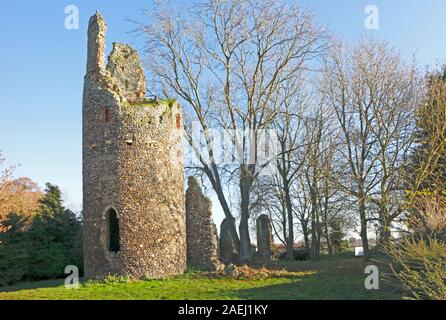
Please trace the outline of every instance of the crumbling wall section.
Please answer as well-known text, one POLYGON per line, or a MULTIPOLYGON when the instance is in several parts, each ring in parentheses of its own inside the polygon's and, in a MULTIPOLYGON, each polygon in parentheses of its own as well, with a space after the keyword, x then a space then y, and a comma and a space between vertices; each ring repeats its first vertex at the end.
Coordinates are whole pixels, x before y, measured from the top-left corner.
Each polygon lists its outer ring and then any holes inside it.
POLYGON ((234 243, 231 231, 232 225, 234 224, 234 220, 230 221, 227 217, 222 222, 220 227, 219 252, 221 261, 226 264, 235 263, 239 263, 239 257, 235 243, 234 243))
POLYGON ((263 214, 258 217, 256 221, 257 241, 257 255, 259 259, 266 260, 270 260, 272 256, 274 251, 273 242, 272 227, 270 219, 268 215, 263 214))
POLYGON ((107 27, 104 20, 100 14, 97 11, 96 14, 91 17, 89 21, 88 36, 87 63, 87 75, 92 72, 103 74, 105 73, 105 38, 107 27))
POLYGON ((186 220, 187 242, 187 263, 189 268, 205 271, 213 271, 217 270, 220 264, 218 257, 218 244, 216 227, 212 219, 212 205, 210 199, 204 195, 197 181, 194 177, 188 177, 188 188, 186 192, 186 220))
POLYGON ((137 52, 136 50, 127 44, 113 43, 113 48, 108 60, 107 71, 116 84, 114 90, 127 99, 130 103, 140 101, 144 99, 146 92, 146 80, 143 68, 137 52))

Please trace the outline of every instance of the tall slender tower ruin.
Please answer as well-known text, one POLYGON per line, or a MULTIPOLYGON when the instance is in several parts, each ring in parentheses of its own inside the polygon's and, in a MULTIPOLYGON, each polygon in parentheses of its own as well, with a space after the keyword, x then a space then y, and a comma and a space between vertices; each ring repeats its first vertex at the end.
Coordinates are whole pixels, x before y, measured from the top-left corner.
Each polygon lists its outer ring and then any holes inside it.
POLYGON ((86 278, 101 278, 109 274, 157 278, 182 273, 186 268, 186 243, 182 135, 182 116, 179 104, 174 101, 158 101, 145 98, 146 81, 140 59, 136 51, 130 45, 114 43, 107 65, 105 61, 105 41, 106 25, 100 14, 96 14, 90 18, 88 33, 88 59, 84 85, 83 106, 83 183, 84 237, 84 261, 86 278))

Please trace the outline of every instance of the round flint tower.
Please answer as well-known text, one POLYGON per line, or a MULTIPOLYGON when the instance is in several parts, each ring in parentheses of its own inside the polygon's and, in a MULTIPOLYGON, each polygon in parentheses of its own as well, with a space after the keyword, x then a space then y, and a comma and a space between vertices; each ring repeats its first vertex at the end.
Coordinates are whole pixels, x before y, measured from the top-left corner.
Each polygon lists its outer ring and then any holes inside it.
POLYGON ((89 21, 87 70, 84 86, 83 109, 83 183, 84 205, 84 261, 86 278, 101 278, 109 274, 116 275, 157 278, 184 272, 186 268, 186 243, 182 135, 182 116, 179 104, 174 101, 149 100, 145 98, 146 82, 140 59, 136 51, 128 45, 115 43, 105 66, 105 39, 106 25, 100 14, 96 13, 89 21))

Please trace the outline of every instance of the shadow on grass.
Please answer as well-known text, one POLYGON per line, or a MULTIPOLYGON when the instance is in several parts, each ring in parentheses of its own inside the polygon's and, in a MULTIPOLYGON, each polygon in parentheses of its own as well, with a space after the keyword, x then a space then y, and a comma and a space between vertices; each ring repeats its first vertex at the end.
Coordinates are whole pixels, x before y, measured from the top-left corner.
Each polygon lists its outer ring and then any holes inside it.
POLYGON ((17 291, 34 289, 45 288, 57 287, 63 285, 64 283, 64 279, 55 279, 51 280, 47 280, 30 282, 22 282, 9 286, 4 287, 0 287, 0 292, 13 292, 17 291))
POLYGON ((241 299, 252 299, 261 300, 265 299, 280 300, 357 300, 392 299, 385 293, 380 293, 376 291, 372 291, 366 290, 363 284, 363 280, 359 277, 352 277, 342 276, 335 278, 331 277, 327 277, 322 274, 316 274, 314 275, 307 275, 303 276, 298 279, 291 279, 290 283, 270 285, 270 286, 237 290, 237 296, 241 299))
POLYGON ((268 265, 268 268, 275 269, 284 269, 290 272, 304 272, 299 276, 292 277, 286 276, 283 277, 290 279, 289 283, 277 284, 268 286, 243 289, 237 291, 237 296, 241 299, 262 299, 285 300, 322 300, 326 299, 335 300, 397 300, 401 299, 401 294, 397 292, 380 280, 380 289, 376 290, 366 290, 364 282, 367 275, 363 272, 364 266, 361 259, 357 259, 353 258, 340 261, 326 260, 321 260, 316 262, 308 261, 295 262, 277 261, 268 265))

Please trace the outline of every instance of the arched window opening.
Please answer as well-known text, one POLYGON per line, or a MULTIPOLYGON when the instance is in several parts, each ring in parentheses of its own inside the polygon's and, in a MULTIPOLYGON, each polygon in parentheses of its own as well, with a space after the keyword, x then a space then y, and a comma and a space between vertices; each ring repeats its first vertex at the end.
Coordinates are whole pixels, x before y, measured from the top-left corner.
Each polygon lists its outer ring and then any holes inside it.
POLYGON ((112 116, 110 108, 106 107, 107 108, 102 109, 100 115, 100 121, 103 125, 111 122, 112 118, 112 116))
POLYGON ((108 219, 109 243, 109 251, 112 252, 116 252, 120 251, 120 245, 119 224, 119 220, 117 214, 117 212, 112 208, 110 209, 109 209, 107 213, 108 219))
POLYGON ((112 122, 111 121, 111 113, 109 108, 105 108, 104 113, 105 124, 106 123, 112 122))

